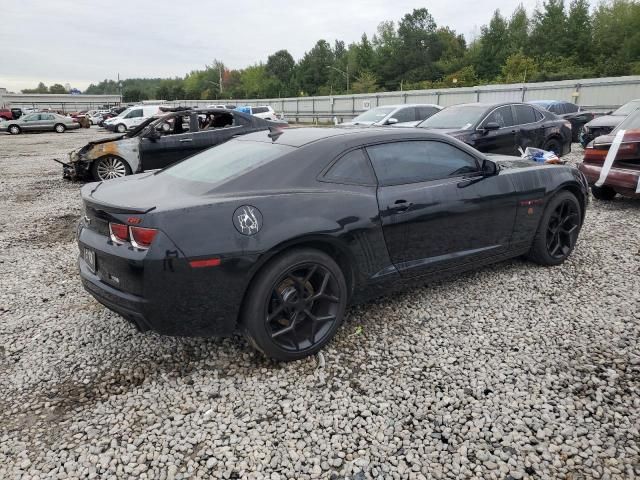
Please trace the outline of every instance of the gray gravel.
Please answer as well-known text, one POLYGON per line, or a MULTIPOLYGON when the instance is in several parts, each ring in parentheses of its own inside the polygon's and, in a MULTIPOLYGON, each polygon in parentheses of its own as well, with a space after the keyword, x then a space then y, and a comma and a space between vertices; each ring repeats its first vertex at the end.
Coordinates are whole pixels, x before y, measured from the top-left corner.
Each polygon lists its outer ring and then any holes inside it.
MULTIPOLYGON (((345 325, 321 356, 290 364, 271 363, 252 351, 242 339, 179 339, 136 333, 126 321, 99 305, 81 289, 76 272, 73 230, 79 211, 79 185, 61 181, 60 168, 50 160, 101 134, 95 129, 64 133, 0 137, 0 459, 0 478, 319 478, 465 478, 630 479, 640 477, 640 351, 638 345, 640 318, 640 201, 618 199, 607 204, 593 200, 577 248, 570 260, 558 268, 542 268, 518 259, 350 310, 345 325)), ((574 146, 573 160, 581 156, 581 147, 574 146)))

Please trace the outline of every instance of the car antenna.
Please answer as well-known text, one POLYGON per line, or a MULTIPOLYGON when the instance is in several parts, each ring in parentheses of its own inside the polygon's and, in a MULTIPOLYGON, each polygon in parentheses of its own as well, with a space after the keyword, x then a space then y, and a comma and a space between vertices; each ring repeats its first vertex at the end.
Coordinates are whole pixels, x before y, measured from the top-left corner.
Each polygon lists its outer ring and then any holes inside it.
POLYGON ((269 132, 268 137, 272 139, 273 143, 274 142, 282 135, 283 131, 282 129, 276 126, 269 126, 269 132))

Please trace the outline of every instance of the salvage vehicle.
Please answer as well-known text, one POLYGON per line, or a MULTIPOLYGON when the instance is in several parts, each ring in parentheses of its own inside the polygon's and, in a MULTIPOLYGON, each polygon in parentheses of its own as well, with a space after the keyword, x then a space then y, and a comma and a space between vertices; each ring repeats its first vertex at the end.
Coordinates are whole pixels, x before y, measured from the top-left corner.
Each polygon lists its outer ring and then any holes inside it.
POLYGON ((583 162, 578 165, 579 170, 585 175, 591 188, 593 196, 597 199, 605 201, 612 200, 618 194, 628 197, 640 198, 640 108, 623 120, 610 134, 597 137, 585 147, 583 162), (616 136, 620 133, 621 137, 618 148, 602 184, 598 185, 608 154, 614 143, 616 136))
POLYGON ((146 120, 155 116, 161 111, 159 105, 141 105, 130 107, 124 110, 116 116, 108 119, 102 122, 102 127, 108 130, 120 133, 124 133, 128 130, 137 127, 146 121, 146 120))
POLYGON ((606 115, 598 117, 585 124, 580 134, 580 142, 583 147, 585 147, 594 139, 599 136, 608 134, 628 116, 640 107, 640 99, 635 99, 623 105, 616 110, 606 115))
POLYGON ((522 103, 471 103, 451 106, 444 109, 417 125, 418 127, 446 133, 468 144, 482 152, 512 155, 520 155, 520 149, 525 150, 528 146, 553 152, 559 157, 571 151, 571 124, 549 112, 531 105, 522 103))
POLYGON ((68 162, 57 161, 63 164, 63 174, 65 178, 78 179, 108 180, 149 170, 163 168, 196 153, 229 140, 234 136, 267 129, 271 126, 286 127, 286 122, 270 122, 240 112, 216 109, 190 109, 166 113, 152 117, 125 135, 90 142, 82 148, 70 152, 68 162))
POLYGON ((578 169, 563 165, 544 165, 514 157, 485 155, 452 137, 423 129, 369 128, 340 129, 307 127, 254 133, 235 138, 163 170, 84 186, 81 191, 84 213, 78 226, 79 270, 84 288, 105 306, 129 320, 141 331, 153 330, 165 335, 220 336, 244 333, 252 345, 270 357, 281 360, 298 359, 317 352, 334 336, 343 318, 346 306, 504 259, 524 255, 541 265, 560 265, 574 249, 587 207, 588 185, 578 169))
POLYGON ((62 133, 66 130, 70 130, 80 128, 80 124, 74 121, 72 118, 54 113, 41 112, 43 113, 34 113, 22 116, 21 118, 0 123, 0 132, 8 132, 14 135, 25 132, 42 131, 54 131, 58 133, 62 133))
POLYGON ((534 101, 526 102, 549 111, 570 122, 572 130, 572 142, 579 142, 580 133, 585 124, 597 117, 597 113, 590 111, 585 111, 579 106, 570 102, 554 100, 536 100, 534 101))
POLYGON ((430 117, 443 109, 440 106, 431 104, 401 104, 376 107, 361 114, 350 121, 339 124, 341 126, 378 126, 393 125, 410 127, 415 126, 422 121, 430 117))

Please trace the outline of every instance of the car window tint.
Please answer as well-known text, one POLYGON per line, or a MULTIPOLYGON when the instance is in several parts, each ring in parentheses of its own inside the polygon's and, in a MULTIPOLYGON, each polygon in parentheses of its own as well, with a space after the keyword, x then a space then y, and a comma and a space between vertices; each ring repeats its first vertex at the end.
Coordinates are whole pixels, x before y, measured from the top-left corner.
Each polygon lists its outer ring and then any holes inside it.
POLYGON ((428 118, 433 115, 439 111, 440 110, 435 107, 418 107, 417 110, 417 116, 416 120, 423 120, 428 118))
POLYGON ((536 120, 536 121, 540 121, 544 119, 544 115, 539 111, 533 108, 536 120))
POLYGON ((264 113, 268 112, 268 108, 264 107, 252 107, 252 112, 253 114, 260 113, 264 113))
POLYGON ((536 121, 536 118, 533 107, 526 105, 514 105, 516 120, 515 124, 518 125, 533 123, 536 121))
POLYGON ((55 119, 54 115, 50 114, 45 115, 41 116, 41 119, 46 120, 55 120, 55 119))
POLYGON ((483 123, 485 125, 488 123, 497 123, 501 128, 510 126, 514 125, 514 122, 510 106, 503 106, 495 110, 487 117, 483 123))
POLYGON ((143 116, 143 112, 142 109, 137 109, 133 110, 128 114, 126 118, 138 118, 143 116))
POLYGON ((399 110, 392 114, 391 118, 394 118, 398 120, 398 122, 411 122, 417 120, 416 116, 416 112, 414 107, 410 107, 408 108, 403 108, 399 110))
POLYGON ((338 160, 330 169, 324 177, 326 180, 338 182, 353 183, 368 185, 375 185, 376 182, 370 167, 369 162, 362 150, 358 149, 347 153, 338 160))
POLYGON ((475 158, 463 151, 446 143, 434 141, 406 141, 372 146, 367 148, 368 153, 379 181, 384 185, 407 184, 439 179, 476 172, 478 168, 475 158))

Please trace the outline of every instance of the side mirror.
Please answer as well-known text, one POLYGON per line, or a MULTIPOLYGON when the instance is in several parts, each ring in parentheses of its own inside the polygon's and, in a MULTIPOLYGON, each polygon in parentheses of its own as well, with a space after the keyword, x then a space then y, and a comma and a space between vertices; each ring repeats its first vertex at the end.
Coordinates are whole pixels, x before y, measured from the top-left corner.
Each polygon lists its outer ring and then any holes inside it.
POLYGON ((500 129, 500 125, 498 123, 494 122, 489 122, 485 124, 481 129, 486 132, 500 129))
POLYGON ((497 174, 498 172, 498 168, 497 164, 490 160, 486 159, 484 159, 482 163, 482 172, 483 176, 492 176, 497 174))
POLYGON ((389 118, 386 122, 387 125, 392 125, 398 123, 398 119, 394 118, 389 118))

